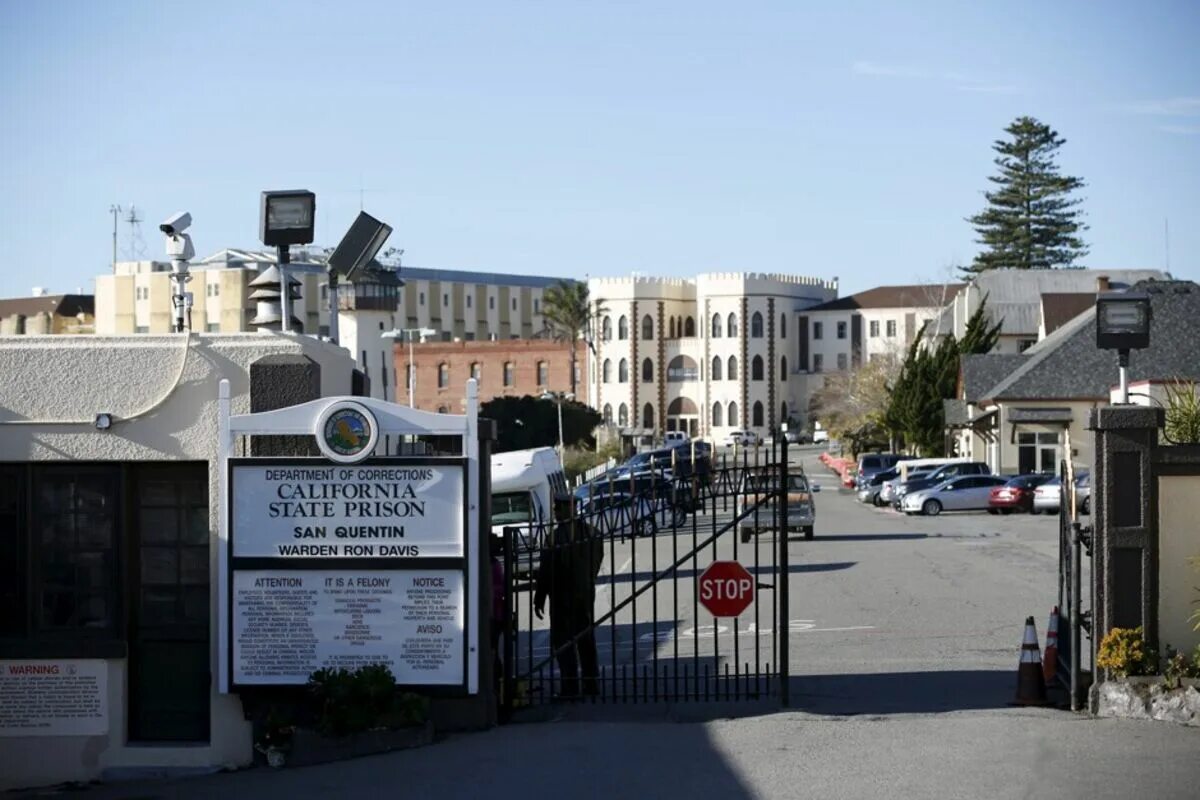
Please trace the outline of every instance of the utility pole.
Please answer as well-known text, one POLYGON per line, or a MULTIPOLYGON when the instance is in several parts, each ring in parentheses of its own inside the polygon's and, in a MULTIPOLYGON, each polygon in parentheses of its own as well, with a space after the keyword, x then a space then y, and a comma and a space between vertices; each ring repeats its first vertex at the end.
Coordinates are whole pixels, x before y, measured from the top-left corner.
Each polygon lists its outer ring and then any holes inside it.
POLYGON ((123 209, 118 205, 114 204, 110 206, 109 212, 112 214, 113 219, 112 242, 112 268, 115 275, 118 255, 118 218, 123 209))

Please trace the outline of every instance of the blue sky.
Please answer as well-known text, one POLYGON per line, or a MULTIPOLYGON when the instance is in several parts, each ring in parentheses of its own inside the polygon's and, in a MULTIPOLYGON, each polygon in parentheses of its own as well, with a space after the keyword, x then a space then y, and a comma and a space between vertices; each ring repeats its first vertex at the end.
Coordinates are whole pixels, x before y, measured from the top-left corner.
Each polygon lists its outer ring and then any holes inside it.
POLYGON ((257 202, 263 188, 309 188, 318 194, 318 244, 334 245, 364 200, 365 209, 396 227, 389 246, 404 247, 408 265, 571 276, 628 274, 690 275, 707 270, 784 271, 841 279, 843 294, 882 284, 936 279, 978 250, 965 218, 979 210, 992 168, 990 143, 1020 113, 1046 120, 1069 140, 1059 156, 1064 171, 1084 177, 1091 267, 1162 267, 1165 218, 1170 220, 1170 265, 1175 275, 1200 280, 1200 9, 1195 2, 660 3, 138 2, 0 2, 0 296, 26 295, 34 284, 69 292, 109 269, 112 203, 140 208, 146 257, 162 257, 158 222, 177 210, 191 211, 197 252, 256 246, 257 202))

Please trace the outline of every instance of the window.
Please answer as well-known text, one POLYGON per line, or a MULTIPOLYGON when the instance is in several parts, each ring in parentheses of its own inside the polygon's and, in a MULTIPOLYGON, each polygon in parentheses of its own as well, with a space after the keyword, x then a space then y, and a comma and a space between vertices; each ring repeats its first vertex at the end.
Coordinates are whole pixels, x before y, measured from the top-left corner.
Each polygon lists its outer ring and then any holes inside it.
POLYGON ((780 337, 782 339, 786 339, 787 333, 787 319, 786 314, 781 314, 779 323, 780 337))
POLYGON ((694 381, 700 378, 698 365, 691 357, 684 355, 678 355, 669 362, 667 370, 667 382, 673 382, 694 381))
POLYGON ((511 302, 512 311, 516 312, 517 308, 517 299, 514 297, 511 302))
POLYGON ((602 383, 610 383, 611 379, 612 363, 611 359, 605 359, 602 368, 602 383))
POLYGON ((537 297, 533 301, 533 310, 535 314, 540 313, 540 301, 537 297))
POLYGON ((780 360, 780 380, 786 381, 788 373, 787 366, 787 360, 786 356, 782 356, 780 360))
POLYGON ((735 427, 739 425, 739 417, 738 412, 739 410, 736 402, 730 402, 728 406, 727 425, 735 427))
POLYGON ((727 364, 726 376, 728 380, 737 380, 737 360, 735 356, 729 356, 727 364))
POLYGON ((644 340, 649 340, 653 338, 653 321, 650 315, 645 315, 642 320, 641 333, 641 338, 644 340))
POLYGON ((879 320, 870 320, 868 327, 868 336, 871 338, 878 338, 880 331, 879 320))
POLYGON ((756 311, 752 316, 751 321, 751 330, 750 332, 751 338, 763 338, 763 319, 761 313, 756 311))
POLYGON ((781 404, 780 417, 781 422, 789 422, 788 411, 788 407, 786 402, 781 404))
POLYGON ((752 425, 760 427, 764 425, 764 408, 761 401, 756 401, 753 406, 752 415, 752 425))
POLYGON ((722 359, 718 356, 714 356, 712 360, 710 376, 710 379, 714 381, 718 381, 722 379, 722 359))
POLYGON ((489 310, 495 310, 495 297, 490 295, 488 299, 489 301, 489 310))
POLYGON ((419 296, 419 304, 422 306, 426 305, 425 304, 425 293, 420 291, 419 296))
POLYGON ((764 363, 761 356, 755 355, 752 361, 751 379, 754 381, 762 381, 764 378, 764 363))
POLYGON ((449 368, 448 364, 443 362, 438 365, 438 388, 447 388, 449 384, 449 368))
POLYGON ((537 364, 537 385, 540 387, 544 387, 548 385, 548 364, 544 361, 539 361, 537 364))
POLYGON ((1018 450, 1018 470, 1021 474, 1040 473, 1054 473, 1059 469, 1060 449, 1060 434, 1049 432, 1019 432, 1017 436, 1018 450))
POLYGON ((216 283, 210 283, 206 285, 206 292, 207 296, 212 297, 216 297, 220 295, 220 285, 216 283))
POLYGON ((211 333, 219 332, 220 324, 212 322, 207 322, 205 328, 206 332, 211 333))
POLYGON ((836 331, 837 339, 844 340, 847 335, 847 322, 843 321, 836 322, 836 331))
POLYGON ((646 403, 643 408, 642 419, 642 428, 651 429, 654 427, 654 410, 652 404, 646 403))
POLYGON ((671 317, 669 320, 669 338, 673 339, 676 338, 676 329, 675 318, 671 317))
POLYGON ((449 297, 448 293, 444 293, 443 296, 443 306, 448 308, 449 304, 449 297))
POLYGON ((843 353, 837 353, 837 369, 840 371, 845 371, 847 368, 847 354, 843 353))
POLYGON ((618 368, 618 383, 627 383, 629 379, 628 363, 626 359, 622 358, 619 363, 618 368))
POLYGON ((723 424, 722 420, 723 414, 723 408, 720 402, 713 403, 711 425, 714 427, 721 427, 723 424))
POLYGON ((683 335, 688 338, 695 337, 696 333, 695 320, 690 316, 685 319, 684 326, 684 331, 683 335))
POLYGON ((149 333, 149 326, 135 326, 135 334, 144 334, 149 333))
POLYGON ((449 407, 445 405, 439 405, 437 409, 437 413, 442 414, 449 414, 449 407))
POLYGON ((628 320, 623 314, 618 321, 618 339, 623 341, 628 339, 628 320))
POLYGON ((628 426, 628 409, 626 404, 622 403, 619 407, 618 412, 618 425, 622 427, 628 426))
POLYGON ((730 313, 727 318, 727 328, 726 333, 729 338, 735 338, 738 336, 737 327, 737 319, 735 313, 730 313))
POLYGON ((722 334, 722 320, 720 314, 713 314, 711 326, 711 338, 721 338, 722 334))
POLYGON ((895 338, 897 331, 896 320, 886 320, 886 336, 889 338, 895 338))
POLYGON ((819 340, 823 339, 823 323, 818 321, 813 323, 813 340, 819 340))
POLYGON ((643 382, 653 382, 653 361, 649 358, 643 359, 641 371, 643 382))
POLYGON ((466 296, 466 308, 472 308, 472 298, 473 300, 472 294, 468 293, 466 296))
POLYGON ((470 377, 475 380, 477 384, 481 382, 481 375, 482 371, 480 362, 473 362, 470 366, 470 377))
POLYGON ((604 341, 609 341, 612 337, 612 322, 611 317, 605 316, 602 321, 601 330, 601 339, 604 341))
POLYGON ((1035 344, 1036 344, 1036 340, 1032 339, 1022 339, 1018 341, 1018 348, 1019 352, 1023 353, 1024 352, 1035 344))
POLYGON ((513 386, 513 362, 505 362, 503 366, 503 386, 508 387, 513 386))
POLYGON ((610 403, 606 403, 603 408, 602 418, 604 423, 611 425, 613 421, 612 414, 612 406, 610 403))
POLYGON ((812 372, 817 373, 822 372, 823 368, 823 358, 822 354, 813 354, 813 365, 812 372))

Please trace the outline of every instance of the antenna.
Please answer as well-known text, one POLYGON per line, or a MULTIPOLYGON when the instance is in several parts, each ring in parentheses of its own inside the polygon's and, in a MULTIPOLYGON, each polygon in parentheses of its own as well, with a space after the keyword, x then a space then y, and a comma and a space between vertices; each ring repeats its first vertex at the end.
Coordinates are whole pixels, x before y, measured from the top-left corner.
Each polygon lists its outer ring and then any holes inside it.
POLYGON ((140 225, 142 218, 138 216, 136 206, 131 204, 125 219, 130 231, 126 249, 127 261, 141 261, 145 255, 145 243, 141 231, 140 225))
POLYGON ((1164 216, 1164 259, 1165 263, 1164 272, 1169 273, 1170 269, 1169 233, 1169 219, 1164 216))
POLYGON ((115 204, 110 205, 109 212, 112 216, 113 225, 112 236, 112 267, 115 275, 118 255, 118 219, 119 215, 123 210, 120 205, 115 204))

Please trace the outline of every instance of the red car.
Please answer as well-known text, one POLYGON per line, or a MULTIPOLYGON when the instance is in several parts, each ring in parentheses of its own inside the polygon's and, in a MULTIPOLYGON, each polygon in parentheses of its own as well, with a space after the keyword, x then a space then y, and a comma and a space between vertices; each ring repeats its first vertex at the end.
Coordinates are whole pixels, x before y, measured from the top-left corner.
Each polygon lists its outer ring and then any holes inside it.
POLYGON ((1033 508, 1034 494, 1037 487, 1055 476, 1047 474, 1031 474, 1014 477, 1002 486, 995 487, 991 490, 989 498, 989 514, 1009 514, 1015 511, 1031 512, 1033 508))

